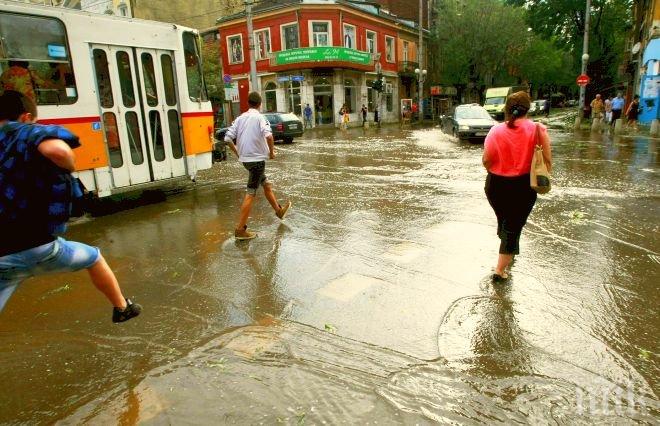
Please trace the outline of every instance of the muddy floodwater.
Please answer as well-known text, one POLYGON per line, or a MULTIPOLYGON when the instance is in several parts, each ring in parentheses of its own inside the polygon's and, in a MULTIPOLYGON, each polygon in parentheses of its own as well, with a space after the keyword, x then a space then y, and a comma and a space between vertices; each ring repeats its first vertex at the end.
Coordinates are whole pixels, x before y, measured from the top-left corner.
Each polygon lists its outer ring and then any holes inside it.
POLYGON ((551 132, 554 150, 554 189, 539 199, 522 236, 521 247, 508 283, 493 285, 488 279, 497 256, 496 220, 483 192, 485 173, 481 165, 482 145, 459 142, 436 128, 411 130, 394 128, 311 131, 291 145, 277 145, 278 158, 268 163, 267 172, 279 197, 293 200, 293 208, 283 223, 278 220, 263 197, 256 202, 249 225, 260 235, 250 242, 234 242, 233 230, 247 175, 235 159, 215 165, 196 182, 158 202, 124 208, 112 214, 85 219, 73 225, 67 237, 100 246, 128 296, 145 306, 143 316, 121 325, 111 324, 111 309, 82 273, 26 280, 0 315, 0 423, 127 424, 413 424, 442 423, 619 424, 660 422, 660 187, 657 139, 551 132))

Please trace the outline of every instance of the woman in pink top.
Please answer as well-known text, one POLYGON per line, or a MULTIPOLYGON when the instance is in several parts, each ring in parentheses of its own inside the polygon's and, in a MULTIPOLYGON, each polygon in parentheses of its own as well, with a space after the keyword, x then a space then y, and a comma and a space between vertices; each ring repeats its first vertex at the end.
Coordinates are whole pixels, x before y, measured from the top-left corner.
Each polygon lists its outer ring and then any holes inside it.
POLYGON ((501 241, 498 260, 492 279, 497 283, 508 279, 507 270, 514 256, 519 253, 519 241, 522 230, 538 196, 530 185, 530 170, 533 153, 536 142, 537 125, 540 142, 543 148, 543 153, 549 172, 551 168, 551 153, 549 136, 545 127, 526 118, 531 102, 529 95, 521 91, 508 96, 505 106, 506 123, 501 123, 493 127, 486 138, 484 144, 483 163, 488 172, 485 187, 487 198, 497 217, 497 234, 501 241))

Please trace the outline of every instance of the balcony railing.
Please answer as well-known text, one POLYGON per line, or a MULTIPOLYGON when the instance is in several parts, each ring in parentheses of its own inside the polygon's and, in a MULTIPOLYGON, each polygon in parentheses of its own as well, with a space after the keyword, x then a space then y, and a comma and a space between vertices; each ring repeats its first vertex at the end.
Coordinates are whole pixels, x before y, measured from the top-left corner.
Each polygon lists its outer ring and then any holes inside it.
POLYGON ((406 74, 413 75, 414 75, 414 73, 415 69, 419 68, 419 64, 418 62, 406 61, 399 61, 399 74, 408 75, 406 74))

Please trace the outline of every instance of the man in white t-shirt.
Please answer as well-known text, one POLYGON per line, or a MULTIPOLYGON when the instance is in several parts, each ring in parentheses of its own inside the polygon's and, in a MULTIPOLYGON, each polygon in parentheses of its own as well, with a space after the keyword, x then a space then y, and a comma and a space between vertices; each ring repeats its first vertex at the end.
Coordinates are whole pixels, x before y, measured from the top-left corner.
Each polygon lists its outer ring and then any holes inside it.
POLYGON ((270 124, 259 111, 262 101, 260 94, 252 91, 248 96, 249 110, 238 117, 226 132, 225 139, 232 151, 237 155, 238 159, 249 172, 246 194, 240 210, 239 222, 235 230, 235 238, 240 241, 255 238, 257 234, 247 229, 247 223, 257 189, 261 185, 264 189, 264 195, 275 211, 278 218, 283 219, 291 205, 289 200, 283 206, 279 204, 272 189, 272 184, 265 175, 265 167, 266 159, 275 159, 274 141, 270 124))

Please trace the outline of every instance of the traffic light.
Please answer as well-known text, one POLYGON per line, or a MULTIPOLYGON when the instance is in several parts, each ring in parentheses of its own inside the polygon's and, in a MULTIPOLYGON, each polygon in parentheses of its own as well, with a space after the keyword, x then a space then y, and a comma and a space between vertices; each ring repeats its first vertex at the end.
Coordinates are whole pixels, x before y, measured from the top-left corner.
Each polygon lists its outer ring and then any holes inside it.
POLYGON ((372 85, 372 89, 377 91, 378 92, 382 92, 384 87, 383 82, 383 77, 381 73, 380 72, 377 76, 377 79, 373 81, 372 85))

